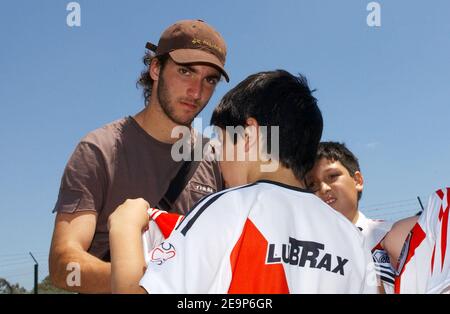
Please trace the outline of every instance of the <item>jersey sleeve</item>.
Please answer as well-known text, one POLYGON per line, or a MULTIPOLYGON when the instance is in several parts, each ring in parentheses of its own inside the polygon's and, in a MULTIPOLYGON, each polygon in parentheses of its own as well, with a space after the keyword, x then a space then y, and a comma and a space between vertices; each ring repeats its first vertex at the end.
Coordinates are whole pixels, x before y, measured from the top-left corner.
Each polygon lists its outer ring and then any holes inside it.
MULTIPOLYGON (((431 257, 429 277, 426 290, 427 293, 442 293, 445 291, 449 291, 450 285, 450 254, 449 250, 450 244, 450 235, 449 231, 450 225, 450 188, 448 187, 436 191, 430 198, 429 204, 426 210, 426 223, 424 223, 426 232, 427 242, 431 244, 430 247, 431 257)), ((419 223, 423 222, 419 217, 419 223)))
POLYGON ((372 249, 372 255, 375 267, 376 272, 381 284, 386 294, 394 294, 394 285, 396 273, 391 264, 389 256, 382 246, 380 241, 376 247, 372 249))
POLYGON ((147 228, 144 232, 142 236, 143 241, 144 257, 147 265, 150 261, 150 257, 153 250, 154 249, 161 244, 164 240, 168 238, 175 228, 177 227, 184 217, 184 216, 174 213, 170 213, 155 208, 151 208, 148 212, 150 220, 147 228))
POLYGON ((245 220, 232 210, 233 205, 220 193, 210 195, 201 202, 185 217, 181 223, 164 242, 150 252, 150 260, 146 272, 139 283, 148 293, 225 293, 231 280, 230 257, 231 249, 239 237, 245 220))
POLYGON ((450 242, 450 238, 448 235, 450 204, 450 188, 446 188, 437 191, 430 197, 428 205, 422 213, 406 239, 400 256, 399 269, 400 274, 396 277, 395 288, 395 293, 441 293, 448 290, 450 286, 450 262, 447 249, 450 242))
POLYGON ((102 208, 104 195, 106 190, 107 180, 107 173, 104 159, 102 153, 94 144, 86 142, 80 142, 73 153, 67 164, 62 177, 58 198, 55 206, 52 212, 65 213, 72 213, 80 211, 95 211, 99 212, 102 208))

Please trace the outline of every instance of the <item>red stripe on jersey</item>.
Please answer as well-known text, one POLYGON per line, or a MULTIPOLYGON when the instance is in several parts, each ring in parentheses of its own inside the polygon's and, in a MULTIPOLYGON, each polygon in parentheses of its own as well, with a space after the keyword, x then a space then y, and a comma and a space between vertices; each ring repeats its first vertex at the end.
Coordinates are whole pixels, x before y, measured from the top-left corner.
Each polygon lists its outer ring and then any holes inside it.
POLYGON ((436 244, 435 244, 433 248, 433 250, 431 262, 431 273, 435 272, 434 271, 434 262, 435 258, 436 244))
POLYGON ((418 223, 416 223, 411 231, 412 235, 411 236, 410 241, 407 258, 406 259, 400 274, 396 277, 394 287, 394 292, 398 294, 399 292, 400 294, 401 277, 406 267, 406 266, 413 256, 414 256, 416 248, 420 245, 425 238, 425 233, 422 229, 418 223))
MULTIPOLYGON (((450 188, 447 188, 447 206, 445 210, 444 210, 442 202, 441 205, 439 215, 439 220, 441 223, 441 229, 442 227, 441 236, 441 271, 443 270, 443 266, 444 264, 447 246, 447 241, 448 223, 450 208, 450 188)), ((444 194, 442 190, 438 190, 438 194, 442 201, 444 197, 444 194)))
POLYGON ((161 212, 161 214, 154 219, 155 222, 158 226, 161 232, 166 239, 169 237, 172 232, 183 218, 182 215, 177 214, 173 213, 161 212))
POLYGON ((445 193, 441 190, 437 190, 436 193, 441 200, 443 200, 444 194, 445 193))
POLYGON ((266 294, 289 293, 289 289, 287 283, 284 269, 282 264, 274 264, 266 265, 266 259, 268 242, 251 220, 247 220, 240 238, 234 247, 230 259, 232 271, 232 278, 228 292, 229 294, 250 293, 262 293, 266 294))
POLYGON ((373 253, 374 251, 379 250, 384 250, 383 246, 382 245, 382 241, 383 241, 385 237, 383 237, 381 241, 373 248, 371 252, 373 253))

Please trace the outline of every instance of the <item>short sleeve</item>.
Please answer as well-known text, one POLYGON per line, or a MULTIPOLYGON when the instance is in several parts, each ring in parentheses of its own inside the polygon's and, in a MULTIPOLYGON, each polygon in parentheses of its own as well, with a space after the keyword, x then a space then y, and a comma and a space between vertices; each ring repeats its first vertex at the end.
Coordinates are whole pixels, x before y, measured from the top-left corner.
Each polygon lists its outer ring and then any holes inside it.
POLYGON ((62 177, 58 198, 55 206, 52 212, 65 213, 73 213, 81 211, 97 211, 99 214, 103 206, 104 195, 107 188, 107 174, 105 160, 101 151, 96 145, 88 142, 80 142, 73 153, 67 164, 62 177))
POLYGON ((238 239, 243 226, 242 217, 223 210, 224 206, 231 206, 229 202, 220 198, 221 194, 212 194, 197 205, 170 236, 150 253, 150 260, 146 272, 139 283, 148 293, 226 293, 230 284, 232 275, 231 273, 230 258, 231 249, 238 239))

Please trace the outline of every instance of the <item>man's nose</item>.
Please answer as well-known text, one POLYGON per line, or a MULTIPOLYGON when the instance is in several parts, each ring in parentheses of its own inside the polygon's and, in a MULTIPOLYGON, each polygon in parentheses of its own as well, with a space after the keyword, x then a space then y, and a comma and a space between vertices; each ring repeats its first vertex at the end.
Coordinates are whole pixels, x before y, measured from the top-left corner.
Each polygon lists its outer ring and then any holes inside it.
POLYGON ((199 78, 193 78, 191 82, 190 83, 188 90, 188 96, 193 98, 193 99, 197 100, 201 99, 202 93, 202 80, 199 78))

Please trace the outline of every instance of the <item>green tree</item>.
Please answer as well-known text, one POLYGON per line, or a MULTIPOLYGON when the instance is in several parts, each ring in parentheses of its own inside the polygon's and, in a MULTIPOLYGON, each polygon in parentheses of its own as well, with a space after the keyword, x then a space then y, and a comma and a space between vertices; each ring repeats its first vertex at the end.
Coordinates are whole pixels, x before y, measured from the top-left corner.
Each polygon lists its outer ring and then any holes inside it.
POLYGON ((25 294, 29 293, 26 289, 18 284, 19 283, 14 284, 10 284, 6 279, 2 278, 0 278, 0 294, 25 294))
POLYGON ((69 294, 73 293, 56 287, 51 283, 50 276, 48 276, 42 280, 41 283, 38 284, 38 293, 41 294, 69 294))

